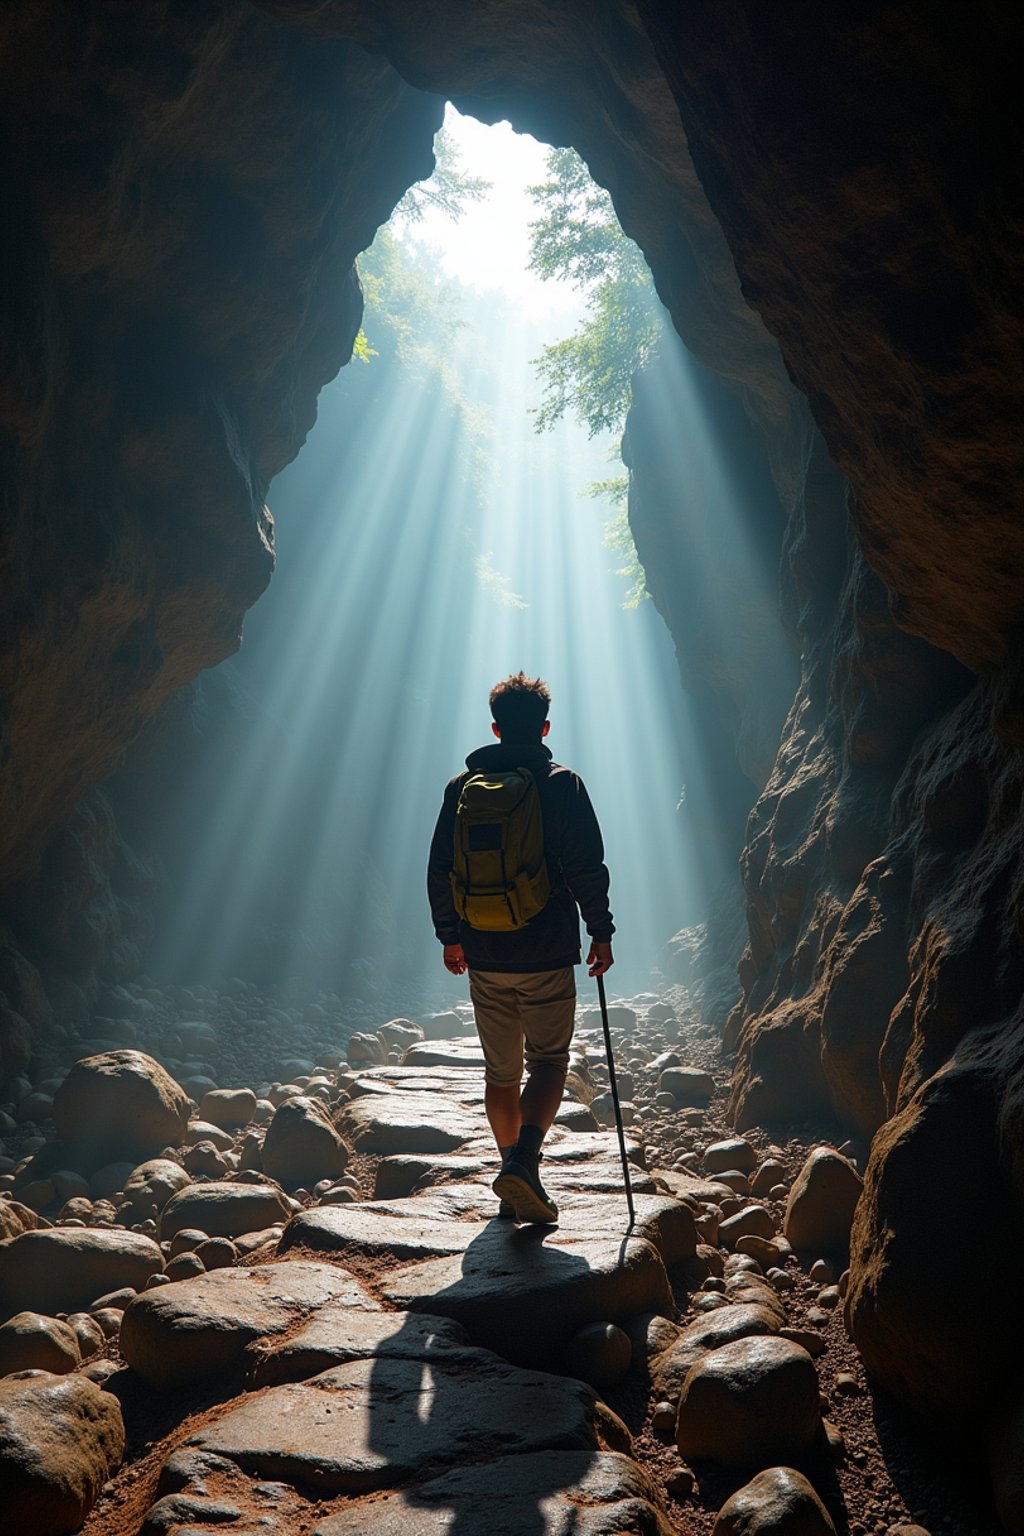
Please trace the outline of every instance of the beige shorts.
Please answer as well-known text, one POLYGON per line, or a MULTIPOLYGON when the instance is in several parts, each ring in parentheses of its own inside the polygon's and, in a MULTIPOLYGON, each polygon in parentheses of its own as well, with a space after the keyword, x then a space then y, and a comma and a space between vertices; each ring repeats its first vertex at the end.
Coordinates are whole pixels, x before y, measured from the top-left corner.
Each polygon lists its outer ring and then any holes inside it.
POLYGON ((470 996, 474 1007, 476 1024, 485 1059, 485 1081, 497 1085, 512 1085, 521 1082, 525 1062, 528 1072, 543 1063, 566 1069, 574 1024, 576 994, 574 969, 570 967, 550 971, 521 973, 469 970, 470 996))

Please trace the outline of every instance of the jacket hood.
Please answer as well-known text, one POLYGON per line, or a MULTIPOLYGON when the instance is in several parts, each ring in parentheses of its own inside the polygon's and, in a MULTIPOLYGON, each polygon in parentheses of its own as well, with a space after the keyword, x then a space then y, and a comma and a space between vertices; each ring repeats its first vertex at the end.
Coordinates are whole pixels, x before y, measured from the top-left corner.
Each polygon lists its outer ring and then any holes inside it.
POLYGON ((551 751, 541 743, 514 743, 496 742, 477 749, 466 758, 466 767, 472 772, 502 771, 523 766, 537 776, 547 776, 553 760, 551 751))

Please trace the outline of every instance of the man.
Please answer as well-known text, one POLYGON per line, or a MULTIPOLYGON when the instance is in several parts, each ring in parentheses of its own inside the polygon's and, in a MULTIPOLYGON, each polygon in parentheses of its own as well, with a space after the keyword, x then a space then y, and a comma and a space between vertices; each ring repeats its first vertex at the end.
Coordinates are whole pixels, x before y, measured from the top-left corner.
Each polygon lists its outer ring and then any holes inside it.
POLYGON ((493 732, 500 744, 481 747, 467 758, 467 769, 447 784, 430 849, 427 882, 435 932, 444 949, 444 965, 454 976, 469 972, 470 994, 485 1060, 485 1107, 503 1164, 493 1186, 501 1201, 499 1213, 524 1222, 556 1222, 558 1211, 538 1176, 541 1146, 562 1101, 574 1022, 576 993, 573 967, 581 962, 580 912, 592 942, 587 959, 591 977, 605 973, 613 963, 611 940, 614 928, 608 902, 609 880, 598 823, 582 780, 568 768, 555 764, 543 740, 549 732, 550 693, 545 683, 518 673, 496 684, 489 695, 493 732), (465 786, 476 775, 497 775, 525 768, 534 779, 542 818, 543 853, 550 893, 534 916, 511 932, 475 927, 457 912, 456 825, 465 786), (521 1092, 525 1048, 528 1079, 521 1092))

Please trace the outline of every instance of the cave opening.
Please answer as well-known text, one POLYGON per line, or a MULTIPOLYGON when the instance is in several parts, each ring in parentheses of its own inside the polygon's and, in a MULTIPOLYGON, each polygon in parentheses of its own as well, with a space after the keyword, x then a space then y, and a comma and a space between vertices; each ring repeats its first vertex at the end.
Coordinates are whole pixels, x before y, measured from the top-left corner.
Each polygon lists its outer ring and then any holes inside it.
POLYGON ((412 188, 359 264, 368 306, 352 362, 320 395, 317 422, 299 456, 269 487, 279 564, 268 590, 247 614, 242 648, 191 689, 191 734, 157 721, 109 787, 118 814, 160 861, 152 943, 142 967, 155 986, 222 988, 241 979, 290 1009, 321 1005, 357 1022, 371 1009, 401 1015, 454 1004, 464 989, 443 974, 423 897, 421 868, 442 786, 488 730, 487 694, 494 680, 521 668, 550 682, 555 759, 579 767, 601 812, 619 932, 614 990, 624 995, 674 983, 675 952, 696 943, 713 899, 739 904, 735 854, 763 764, 746 760, 729 727, 730 681, 689 680, 697 698, 682 691, 668 626, 680 601, 695 608, 708 669, 730 667, 736 616, 701 602, 700 584, 712 564, 756 643, 765 711, 792 691, 791 651, 773 613, 781 515, 772 489, 743 456, 742 414, 675 336, 638 249, 622 234, 610 202, 572 151, 555 152, 504 124, 487 126, 448 107, 434 176, 412 188), (629 527, 630 516, 649 546, 645 562, 680 574, 670 598, 657 571, 648 581, 629 527), (657 487, 629 510, 626 457, 657 487), (145 772, 157 755, 165 757, 163 792, 155 804, 145 772))

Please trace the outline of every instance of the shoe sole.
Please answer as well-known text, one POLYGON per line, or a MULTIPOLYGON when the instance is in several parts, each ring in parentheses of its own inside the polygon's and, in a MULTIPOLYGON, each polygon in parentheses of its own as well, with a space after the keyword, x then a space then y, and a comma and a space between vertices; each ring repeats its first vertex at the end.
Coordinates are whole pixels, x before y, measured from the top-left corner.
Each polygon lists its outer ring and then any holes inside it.
POLYGON ((556 1224, 558 1219, 558 1209, 554 1202, 542 1200, 527 1182, 511 1172, 502 1172, 495 1180, 491 1188, 501 1201, 506 1202, 514 1208, 516 1220, 522 1223, 556 1224))

